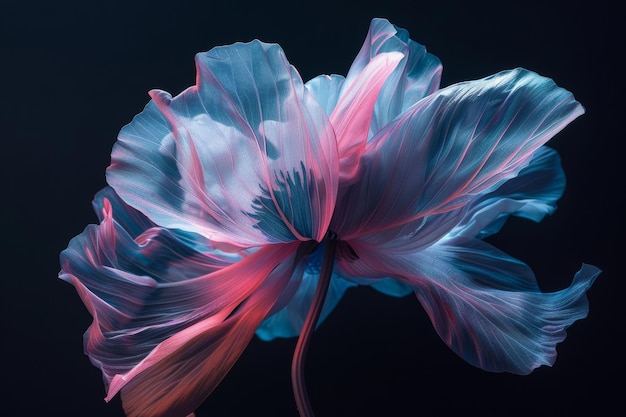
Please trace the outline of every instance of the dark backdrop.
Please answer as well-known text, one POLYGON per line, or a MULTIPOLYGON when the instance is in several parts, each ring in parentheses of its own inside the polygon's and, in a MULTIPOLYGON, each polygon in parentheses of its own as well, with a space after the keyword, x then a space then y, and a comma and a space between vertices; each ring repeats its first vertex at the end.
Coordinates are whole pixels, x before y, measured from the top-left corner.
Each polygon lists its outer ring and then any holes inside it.
MULTIPOLYGON (((2 167, 2 380, 0 416, 123 416, 118 398, 106 405, 101 375, 82 353, 82 334, 92 320, 71 286, 57 279, 58 255, 70 239, 96 220, 90 205, 93 195, 105 185, 104 173, 118 130, 146 105, 148 89, 160 88, 176 94, 195 82, 193 54, 224 44, 255 39, 280 43, 305 80, 322 73, 345 73, 364 40, 371 17, 385 17, 403 28, 444 62, 443 85, 484 76, 519 65, 550 77, 573 93, 588 111, 551 141, 562 157, 569 184, 556 213, 540 224, 512 221, 491 242, 532 265, 545 291, 566 287, 582 261, 596 265, 605 270, 589 293, 590 315, 570 328, 554 368, 540 368, 528 377, 486 373, 463 362, 440 341, 414 296, 394 300, 366 288, 350 290, 341 304, 314 336, 306 370, 310 396, 318 417, 352 416, 511 415, 555 416, 596 412, 598 416, 624 414, 624 361, 622 345, 624 283, 617 269, 617 253, 621 254, 623 174, 618 162, 624 137, 623 74, 619 62, 624 51, 620 13, 603 0, 588 2, 431 2, 387 0, 376 2, 319 1, 303 3, 296 1, 84 1, 4 0, 0 7, 2 167)), ((198 416, 297 416, 288 378, 294 339, 267 343, 254 339, 229 375, 198 411, 198 416)))

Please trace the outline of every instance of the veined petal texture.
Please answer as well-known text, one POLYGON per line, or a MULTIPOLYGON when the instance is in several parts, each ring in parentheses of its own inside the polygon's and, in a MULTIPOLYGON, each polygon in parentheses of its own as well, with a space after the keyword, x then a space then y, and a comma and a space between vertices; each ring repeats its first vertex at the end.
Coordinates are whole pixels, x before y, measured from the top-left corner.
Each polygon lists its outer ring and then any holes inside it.
POLYGON ((338 150, 340 182, 353 181, 359 169, 359 159, 365 148, 370 124, 378 94, 389 76, 395 69, 404 56, 399 52, 380 53, 375 57, 355 76, 346 80, 342 85, 342 89, 336 104, 329 117, 336 136, 338 150))
POLYGON ((507 218, 511 215, 539 222, 547 215, 553 213, 556 208, 556 202, 561 197, 565 187, 565 177, 558 154, 555 150, 542 146, 534 155, 528 166, 521 170, 516 177, 506 182, 494 191, 477 197, 468 204, 466 212, 457 226, 446 237, 458 237, 462 236, 483 238, 498 232, 504 224, 507 218))
POLYGON ((359 53, 355 59, 346 77, 346 85, 362 72, 368 64, 380 54, 392 52, 400 52, 405 56, 386 81, 377 98, 369 129, 370 137, 418 101, 436 91, 439 87, 441 77, 442 67, 440 60, 435 56, 427 52, 424 46, 410 39, 407 31, 392 24, 385 19, 375 18, 371 23, 366 39, 359 53))
POLYGON ((124 201, 161 226, 200 233, 215 242, 238 247, 258 246, 262 244, 324 238, 331 217, 337 192, 338 168, 336 141, 326 113, 304 87, 299 75, 288 62, 279 45, 254 42, 215 48, 196 56, 197 84, 174 98, 162 91, 151 91, 152 100, 132 122, 123 128, 113 149, 111 166, 107 169, 107 180, 124 201))
POLYGON ((339 99, 345 77, 341 75, 334 74, 330 75, 320 75, 306 82, 305 86, 324 110, 329 117, 334 109, 339 99))
MULTIPOLYGON (((530 161, 535 151, 571 121, 583 113, 583 108, 568 91, 556 86, 552 80, 522 69, 499 73, 481 80, 461 83, 443 89, 422 100, 377 134, 370 143, 361 160, 362 174, 358 182, 341 189, 331 228, 346 240, 396 229, 404 233, 419 227, 424 232, 424 221, 433 216, 456 214, 478 195, 490 192, 519 173, 530 161)), ((441 230, 439 234, 446 232, 439 222, 432 226, 441 230)), ((451 231, 457 219, 447 222, 451 231)))
MULTIPOLYGON (((127 205, 108 187, 97 196, 93 206, 100 210, 101 224, 88 226, 82 234, 73 239, 61 256, 61 278, 73 284, 93 317, 93 322, 85 334, 85 350, 92 362, 102 370, 110 398, 134 378, 147 372, 148 367, 174 366, 192 339, 197 343, 205 343, 212 353, 202 358, 219 362, 218 371, 203 376, 199 383, 192 378, 181 383, 185 371, 172 372, 167 383, 183 385, 193 392, 193 407, 185 415, 192 411, 217 383, 223 377, 290 280, 296 243, 273 245, 238 255, 214 250, 201 237, 195 238, 190 233, 173 231, 152 225, 142 214, 127 205), (201 342, 195 338, 204 335, 201 342)), ((161 400, 152 399, 155 409, 168 409, 167 401, 179 404, 186 394, 178 392, 182 397, 166 396, 161 400)), ((146 379, 143 384, 133 383, 140 391, 155 389, 153 384, 146 388, 146 379)), ((169 415, 137 411, 127 415, 169 415)))
POLYGON ((531 270, 523 263, 497 250, 481 240, 470 240, 453 240, 407 255, 383 256, 356 245, 355 250, 365 255, 357 261, 346 265, 353 274, 366 277, 392 276, 413 286, 415 293, 428 314, 438 334, 451 349, 471 364, 489 371, 525 374, 542 365, 552 365, 556 358, 556 345, 565 339, 567 326, 587 316, 588 304, 585 294, 601 270, 584 264, 567 289, 550 293, 541 293, 531 270))
MULTIPOLYGON (((269 275, 252 295, 227 317, 222 320, 209 317, 190 326, 159 344, 146 358, 128 373, 124 375, 117 375, 112 382, 109 394, 110 399, 120 388, 124 409, 128 417, 166 417, 187 415, 197 408, 216 387, 230 370, 249 342, 261 322, 273 308, 279 297, 291 280, 294 250, 285 262, 280 263, 269 275)), ((240 273, 255 274, 254 268, 240 273)), ((294 246, 292 245, 273 245, 275 250, 277 246, 294 246)))

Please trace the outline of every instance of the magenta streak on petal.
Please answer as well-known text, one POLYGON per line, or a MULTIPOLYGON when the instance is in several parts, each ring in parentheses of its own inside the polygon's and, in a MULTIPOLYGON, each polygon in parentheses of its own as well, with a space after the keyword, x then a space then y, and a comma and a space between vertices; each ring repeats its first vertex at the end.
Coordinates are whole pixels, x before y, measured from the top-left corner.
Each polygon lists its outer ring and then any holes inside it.
POLYGON ((330 117, 337 139, 341 178, 350 178, 354 176, 358 167, 359 156, 364 152, 371 119, 378 94, 388 77, 405 55, 398 52, 381 53, 372 59, 359 75, 342 88, 342 94, 330 117))
POLYGON ((337 244, 337 239, 326 238, 323 261, 319 279, 315 292, 313 300, 306 318, 295 349, 291 367, 292 385, 297 406, 301 417, 315 417, 308 397, 304 377, 304 361, 312 335, 320 315, 329 286, 333 268, 336 248, 337 244))
MULTIPOLYGON (((267 246, 244 258, 239 262, 203 277, 192 279, 196 280, 219 281, 221 276, 231 275, 229 282, 232 287, 239 287, 236 299, 216 310, 214 306, 207 306, 207 311, 197 311, 196 315, 205 314, 207 318, 167 339, 155 347, 152 352, 133 368, 123 375, 117 375, 112 379, 106 399, 108 401, 131 380, 142 372, 166 359, 168 354, 182 346, 198 333, 219 325, 237 306, 242 300, 253 295, 263 283, 268 274, 278 265, 294 253, 297 243, 281 244, 267 246), (236 281, 243 281, 242 285, 235 285, 236 281)), ((81 296, 86 305, 93 298, 88 296, 83 297, 81 292, 81 296)), ((190 280, 185 280, 182 285, 189 285, 190 280)), ((94 324, 98 319, 97 314, 94 314, 94 324)), ((216 290, 225 290, 220 286, 216 286, 216 290)), ((181 283, 173 283, 172 285, 181 285, 181 283)), ((76 287, 81 288, 82 284, 76 287)), ((88 307, 91 313, 92 308, 88 307)))

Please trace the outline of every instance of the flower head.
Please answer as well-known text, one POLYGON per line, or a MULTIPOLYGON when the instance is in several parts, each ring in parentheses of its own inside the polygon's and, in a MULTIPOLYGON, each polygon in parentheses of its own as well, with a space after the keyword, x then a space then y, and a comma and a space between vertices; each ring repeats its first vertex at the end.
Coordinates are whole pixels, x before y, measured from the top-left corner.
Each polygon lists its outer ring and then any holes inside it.
POLYGON ((152 101, 120 132, 107 173, 109 187, 98 193, 93 204, 101 220, 73 239, 61 256, 61 278, 74 285, 94 319, 85 336, 85 349, 92 362, 102 370, 109 400, 120 391, 127 416, 185 416, 193 412, 225 376, 255 333, 262 339, 299 336, 292 373, 296 398, 302 416, 313 416, 303 383, 302 362, 313 328, 326 318, 350 286, 369 285, 393 297, 415 293, 445 343, 470 363, 487 370, 527 374, 540 365, 551 365, 568 326, 588 313, 585 294, 600 270, 585 264, 566 290, 542 293, 530 268, 481 240, 498 231, 510 214, 538 221, 552 212, 565 184, 557 153, 543 145, 584 110, 569 92, 533 72, 517 69, 439 89, 441 62, 387 20, 374 19, 365 42, 346 77, 321 75, 304 84, 279 46, 256 41, 215 48, 196 56, 197 84, 174 98, 162 91, 150 91, 152 101))

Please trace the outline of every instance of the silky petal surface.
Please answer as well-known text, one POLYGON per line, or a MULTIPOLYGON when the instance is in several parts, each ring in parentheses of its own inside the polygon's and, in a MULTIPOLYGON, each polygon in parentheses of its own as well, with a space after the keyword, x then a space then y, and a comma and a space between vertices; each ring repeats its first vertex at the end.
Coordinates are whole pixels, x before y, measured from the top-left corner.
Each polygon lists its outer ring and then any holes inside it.
POLYGON ((289 282, 292 274, 292 262, 287 261, 279 265, 251 296, 247 299, 227 318, 217 320, 212 316, 187 328, 161 343, 140 363, 128 373, 124 375, 117 375, 112 382, 111 389, 114 394, 120 388, 124 409, 128 417, 169 417, 184 416, 196 409, 223 379, 239 357, 249 342, 258 326, 271 309, 289 282))
MULTIPOLYGON (((62 269, 60 277, 74 285, 93 318, 93 322, 85 335, 85 350, 94 365, 101 367, 107 386, 116 375, 131 372, 159 344, 190 327, 202 322, 220 323, 259 288, 276 267, 295 253, 296 243, 272 245, 241 255, 225 253, 207 247, 199 251, 201 241, 155 226, 140 232, 140 227, 150 225, 142 215, 122 202, 109 188, 98 195, 94 207, 102 208, 100 225, 89 225, 84 232, 72 240, 61 256, 62 269)), ((109 390, 109 398, 115 393, 109 390)))
POLYGON ((342 86, 342 90, 336 105, 330 116, 330 120, 336 136, 338 150, 340 182, 352 181, 359 168, 359 160, 365 148, 371 119, 378 94, 388 77, 394 70, 403 57, 402 53, 394 52, 380 54, 372 59, 357 76, 347 79, 342 86))
POLYGON ((122 129, 112 153, 112 162, 107 171, 107 180, 124 201, 161 226, 199 233, 214 241, 237 247, 247 247, 270 243, 312 239, 321 240, 326 232, 336 197, 338 176, 337 145, 327 115, 303 86, 300 76, 289 64, 280 46, 255 42, 218 47, 196 56, 197 84, 174 98, 162 91, 151 91, 152 100, 141 113, 122 129))
POLYGON ((378 96, 371 122, 369 132, 370 137, 418 101, 436 91, 439 87, 442 69, 442 65, 438 58, 427 52, 424 46, 411 40, 407 31, 392 24, 385 19, 376 18, 372 20, 366 39, 359 53, 355 59, 346 78, 346 84, 360 74, 372 59, 383 53, 396 52, 402 53, 404 57, 386 81, 378 96))
POLYGON ((588 305, 585 294, 600 271, 593 266, 583 265, 568 288, 557 292, 542 294, 529 267, 479 240, 470 240, 453 244, 437 245, 410 255, 392 256, 381 256, 375 252, 366 252, 364 248, 354 247, 367 255, 359 260, 345 265, 353 274, 366 277, 393 276, 411 285, 430 318, 438 334, 451 349, 471 364, 489 371, 525 374, 542 365, 552 365, 556 358, 556 344, 566 339, 566 327, 587 315, 588 305))
POLYGON ((557 151, 544 146, 535 153, 528 166, 521 170, 518 176, 506 182, 493 192, 481 196, 475 199, 469 204, 465 216, 453 230, 449 233, 448 237, 458 237, 462 236, 483 238, 498 232, 510 215, 524 218, 538 222, 556 210, 556 202, 561 197, 565 187, 565 177, 557 151))
POLYGON ((479 195, 491 192, 508 180, 514 177, 528 164, 536 150, 571 121, 583 113, 583 108, 568 91, 556 86, 552 80, 522 69, 499 73, 481 80, 460 83, 441 90, 422 100, 376 135, 361 158, 361 171, 360 181, 341 188, 331 228, 345 240, 361 238, 367 235, 381 233, 385 235, 381 239, 391 240, 410 231, 420 229, 424 235, 433 235, 424 228, 438 229, 437 234, 445 234, 445 227, 453 228, 466 205, 479 195))
POLYGON ((339 75, 333 74, 331 75, 320 75, 306 82, 305 86, 307 89, 318 103, 324 110, 329 117, 334 109, 339 99, 345 77, 339 75))

